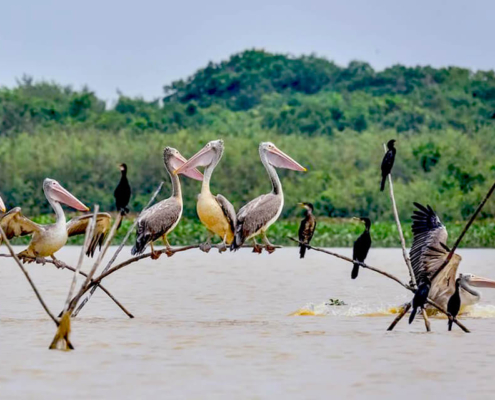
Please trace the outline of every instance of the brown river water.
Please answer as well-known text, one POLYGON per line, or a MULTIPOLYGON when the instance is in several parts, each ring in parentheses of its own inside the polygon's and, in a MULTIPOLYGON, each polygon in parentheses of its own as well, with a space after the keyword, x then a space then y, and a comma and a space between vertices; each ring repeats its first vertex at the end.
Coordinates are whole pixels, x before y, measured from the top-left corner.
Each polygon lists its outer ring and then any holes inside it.
MULTIPOLYGON (((456 327, 448 333, 446 318, 432 318, 432 333, 424 333, 424 322, 419 318, 410 326, 404 318, 392 333, 385 330, 394 317, 389 311, 412 296, 398 284, 371 271, 361 270, 357 281, 350 280, 351 265, 344 261, 310 250, 302 261, 294 247, 256 256, 246 248, 236 253, 218 254, 214 249, 208 255, 192 250, 154 261, 147 259, 122 269, 104 281, 107 287, 137 317, 131 321, 99 290, 73 323, 72 341, 76 349, 73 353, 47 350, 55 331, 54 324, 44 313, 18 267, 9 259, 0 259, 0 399, 125 399, 157 398, 178 399, 334 399, 439 398, 459 399, 494 398, 495 380, 495 289, 481 289, 484 298, 462 320, 473 332, 467 335, 456 327), (325 306, 330 298, 343 300, 347 306, 325 306)), ((51 309, 57 313, 64 303, 73 274, 48 265, 28 265, 28 270, 51 309)), ((495 278, 495 250, 463 250, 460 271, 495 278)), ((399 249, 371 249, 367 262, 407 280, 407 272, 399 249)), ((79 254, 79 247, 68 247, 59 252, 58 257, 74 266, 79 254)), ((349 257, 352 249, 335 249, 349 257)), ((123 260, 130 255, 127 247, 119 259, 123 260)), ((90 261, 86 259, 84 269, 89 270, 90 261)))

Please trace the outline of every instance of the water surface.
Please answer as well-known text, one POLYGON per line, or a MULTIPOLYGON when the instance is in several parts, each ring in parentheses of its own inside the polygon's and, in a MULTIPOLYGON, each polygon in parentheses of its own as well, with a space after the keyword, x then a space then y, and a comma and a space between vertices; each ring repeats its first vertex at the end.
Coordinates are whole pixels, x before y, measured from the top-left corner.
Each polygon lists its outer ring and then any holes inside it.
MULTIPOLYGON (((458 329, 447 333, 445 319, 432 319, 432 333, 425 333, 421 319, 409 326, 404 319, 391 334, 385 330, 394 317, 388 311, 411 297, 399 284, 363 269, 355 282, 350 279, 350 263, 311 251, 300 261, 295 247, 269 254, 255 255, 244 249, 234 254, 203 253, 193 250, 155 261, 147 259, 122 269, 105 281, 107 287, 137 317, 131 321, 99 290, 73 323, 72 341, 76 348, 73 352, 47 351, 56 328, 40 307, 19 268, 10 259, 0 259, 0 399, 95 399, 178 398, 182 399, 345 398, 493 398, 495 349, 493 345, 495 322, 495 290, 483 289, 483 299, 463 321, 473 332, 467 335, 458 329), (310 310, 317 316, 289 316, 302 308, 310 310), (343 300, 347 306, 325 306, 330 298, 343 300)), ((57 313, 63 305, 73 274, 47 265, 30 265, 28 269, 50 308, 57 313)), ((495 278, 495 250, 462 250, 458 252, 464 257, 459 271, 495 278)), ((407 279, 407 273, 399 249, 371 249, 368 263, 407 279)), ((57 255, 74 266, 79 253, 79 247, 67 247, 57 255)), ((351 249, 335 249, 350 257, 351 249)), ((129 248, 123 251, 122 261, 129 256, 129 248)), ((90 262, 86 259, 84 269, 89 270, 90 262)))

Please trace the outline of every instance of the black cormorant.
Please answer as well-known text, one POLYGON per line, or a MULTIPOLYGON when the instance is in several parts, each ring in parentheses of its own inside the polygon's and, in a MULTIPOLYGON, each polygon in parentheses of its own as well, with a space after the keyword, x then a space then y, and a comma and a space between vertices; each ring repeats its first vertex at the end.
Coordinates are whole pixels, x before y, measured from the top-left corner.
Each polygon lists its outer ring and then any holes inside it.
POLYGON ((387 144, 388 149, 382 161, 381 167, 382 177, 381 186, 380 190, 383 191, 385 187, 386 178, 390 173, 393 167, 395 159, 396 151, 394 146, 395 140, 390 140, 387 144))
MULTIPOLYGON (((358 218, 365 223, 365 230, 358 238, 354 243, 353 252, 353 260, 356 260, 360 262, 364 262, 367 256, 372 243, 371 238, 370 232, 371 222, 369 218, 358 218)), ((353 279, 357 278, 359 270, 359 264, 354 264, 351 275, 352 280, 353 279)))
POLYGON ((431 285, 431 282, 429 278, 425 276, 421 280, 416 291, 412 301, 412 309, 411 314, 409 320, 409 324, 412 323, 419 308, 423 309, 425 304, 427 300, 431 285))
POLYGON ((131 195, 131 188, 128 181, 127 176, 127 165, 124 163, 119 165, 121 172, 121 178, 119 183, 114 192, 115 202, 117 210, 123 215, 125 215, 129 212, 128 205, 131 195))
POLYGON ((304 258, 307 248, 304 244, 306 244, 309 244, 313 236, 315 230, 316 224, 316 220, 313 214, 314 206, 310 203, 299 203, 299 205, 305 209, 304 219, 301 221, 299 229, 299 241, 305 243, 299 243, 300 251, 300 258, 304 258))
MULTIPOLYGON (((454 318, 458 315, 460 308, 461 304, 460 289, 461 278, 457 278, 455 284, 455 292, 450 298, 447 305, 447 310, 452 316, 454 318)), ((449 318, 448 325, 448 330, 451 331, 452 329, 453 321, 454 320, 449 318)))

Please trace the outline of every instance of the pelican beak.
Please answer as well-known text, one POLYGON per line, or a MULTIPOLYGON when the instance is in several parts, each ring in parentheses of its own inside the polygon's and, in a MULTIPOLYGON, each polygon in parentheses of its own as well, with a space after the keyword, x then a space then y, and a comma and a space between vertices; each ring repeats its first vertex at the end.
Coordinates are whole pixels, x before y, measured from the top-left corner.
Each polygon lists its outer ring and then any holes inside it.
POLYGON ((478 287, 495 288, 495 280, 492 280, 487 278, 476 276, 472 276, 469 280, 469 284, 473 286, 478 287))
POLYGON ((212 146, 205 146, 187 161, 174 171, 174 174, 179 174, 183 173, 186 174, 186 172, 191 170, 199 166, 205 166, 209 165, 212 161, 214 156, 214 152, 212 146))
POLYGON ((0 196, 0 211, 5 212, 6 212, 6 208, 4 203, 2 199, 1 198, 0 196))
POLYGON ((278 168, 282 168, 305 172, 308 170, 275 146, 268 148, 268 156, 270 163, 274 166, 278 168))
MULTIPOLYGON (((175 169, 173 172, 174 174, 178 174, 180 169, 187 163, 187 159, 183 157, 179 152, 178 154, 177 154, 173 156, 172 165, 175 169)), ((195 168, 192 168, 192 167, 185 170, 182 173, 186 176, 193 179, 201 181, 203 180, 203 175, 200 171, 195 168)))
POLYGON ((90 209, 69 192, 64 188, 57 182, 53 182, 52 191, 51 197, 58 202, 63 203, 77 210, 82 211, 89 211, 90 209))

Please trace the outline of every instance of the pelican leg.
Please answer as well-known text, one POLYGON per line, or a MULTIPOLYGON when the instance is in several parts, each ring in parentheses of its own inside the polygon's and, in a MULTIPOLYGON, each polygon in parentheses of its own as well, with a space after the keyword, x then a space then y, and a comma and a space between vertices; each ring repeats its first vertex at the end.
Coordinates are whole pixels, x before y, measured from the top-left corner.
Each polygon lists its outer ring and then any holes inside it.
POLYGON ((226 251, 227 249, 226 242, 226 238, 227 234, 225 234, 223 238, 223 242, 218 245, 218 249, 219 253, 222 253, 226 251))
POLYGON ((427 313, 425 308, 422 308, 422 314, 425 322, 425 326, 428 333, 429 332, 431 331, 430 323, 428 318, 427 313))
POLYGON ((150 243, 151 251, 151 257, 153 260, 157 260, 160 257, 161 253, 157 251, 155 251, 153 246, 153 242, 150 243))
POLYGON ((266 251, 270 254, 274 252, 275 251, 275 247, 271 244, 266 235, 266 233, 264 230, 262 233, 263 241, 265 244, 266 251))
POLYGON ((206 242, 202 243, 199 245, 199 249, 204 252, 207 253, 211 250, 211 241, 212 235, 211 231, 208 230, 207 233, 207 238, 206 242))
POLYGON ((254 237, 252 238, 253 242, 253 253, 256 253, 261 254, 262 252, 262 247, 258 245, 255 238, 254 237))
POLYGON ((167 235, 163 235, 162 238, 163 241, 166 247, 165 252, 168 257, 170 257, 174 255, 175 253, 170 245, 166 236, 167 235))
POLYGON ((53 255, 51 255, 51 257, 53 261, 55 266, 59 269, 63 269, 67 267, 66 263, 62 262, 64 261, 59 260, 53 255))

